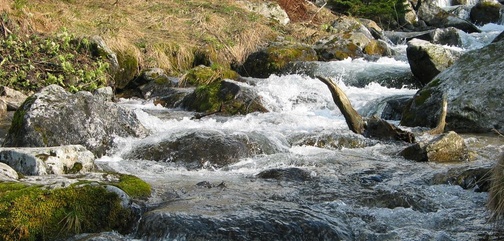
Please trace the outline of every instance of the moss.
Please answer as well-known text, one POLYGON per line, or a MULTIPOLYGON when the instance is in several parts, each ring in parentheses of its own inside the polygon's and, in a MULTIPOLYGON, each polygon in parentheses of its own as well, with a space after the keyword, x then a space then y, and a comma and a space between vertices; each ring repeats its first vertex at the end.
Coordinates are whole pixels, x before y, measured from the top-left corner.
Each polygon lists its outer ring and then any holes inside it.
POLYGON ((117 59, 120 67, 114 77, 116 87, 119 88, 124 88, 129 82, 129 81, 134 79, 139 73, 139 65, 138 61, 136 57, 126 52, 118 52, 117 55, 117 59))
POLYGON ((185 86, 196 86, 213 83, 213 82, 218 80, 221 77, 219 73, 210 67, 204 66, 198 66, 194 68, 193 68, 187 72, 183 79, 183 82, 185 86))
POLYGON ((431 81, 426 85, 425 89, 426 88, 430 88, 439 86, 441 84, 441 80, 439 79, 435 79, 431 81))
POLYGON ((137 177, 130 175, 121 174, 118 183, 112 184, 114 185, 126 192, 131 198, 146 199, 151 196, 151 189, 150 185, 141 179, 137 177))
POLYGON ((82 163, 76 162, 78 163, 76 163, 71 167, 73 168, 68 169, 65 165, 64 169, 64 173, 67 174, 75 174, 82 170, 83 167, 82 163))
POLYGON ((414 98, 414 102, 416 106, 419 106, 425 103, 426 100, 431 97, 432 91, 428 89, 423 89, 425 90, 421 90, 414 98))
POLYGON ((221 81, 206 85, 202 85, 197 88, 194 93, 195 97, 195 101, 193 103, 192 109, 200 112, 211 111, 217 111, 219 108, 222 102, 218 95, 221 85, 221 81))
POLYGON ((271 71, 277 71, 281 70, 289 63, 293 61, 312 61, 317 60, 316 54, 310 47, 304 46, 272 46, 267 49, 268 58, 268 62, 267 67, 271 71))
POLYGON ((114 193, 108 192, 102 185, 95 185, 73 186, 61 189, 47 190, 42 187, 17 183, 8 183, 0 182, 0 234, 1 240, 49 240, 62 239, 83 232, 89 233, 115 230, 122 232, 129 230, 133 216, 130 210, 121 207, 120 198, 114 193))

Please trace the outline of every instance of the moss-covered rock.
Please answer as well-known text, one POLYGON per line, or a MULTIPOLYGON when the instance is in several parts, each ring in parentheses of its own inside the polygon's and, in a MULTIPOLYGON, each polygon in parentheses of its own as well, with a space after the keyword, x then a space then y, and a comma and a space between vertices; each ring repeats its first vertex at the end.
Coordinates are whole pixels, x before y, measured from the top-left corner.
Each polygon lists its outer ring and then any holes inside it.
POLYGON ((114 230, 121 232, 129 232, 133 224, 134 215, 130 209, 122 208, 118 194, 109 192, 100 184, 75 185, 65 188, 48 190, 41 186, 18 183, 0 182, 0 239, 5 240, 52 240, 64 238, 80 233, 87 232, 91 233, 114 230))
POLYGON ((237 67, 237 72, 243 76, 249 76, 259 78, 266 78, 273 74, 279 74, 287 67, 289 63, 297 61, 314 61, 318 59, 315 50, 308 46, 300 44, 284 43, 277 43, 269 46, 249 55, 245 62, 241 66, 237 67))
POLYGON ((196 88, 193 93, 185 97, 182 103, 182 107, 199 112, 219 112, 224 115, 246 114, 254 112, 267 112, 267 109, 261 104, 259 96, 250 89, 227 81, 219 81, 206 85, 202 85, 196 88))
POLYGON ((472 22, 478 25, 484 25, 490 23, 498 23, 500 19, 501 11, 503 9, 502 4, 496 1, 480 1, 482 2, 478 2, 475 6, 471 8, 470 14, 470 18, 472 22))

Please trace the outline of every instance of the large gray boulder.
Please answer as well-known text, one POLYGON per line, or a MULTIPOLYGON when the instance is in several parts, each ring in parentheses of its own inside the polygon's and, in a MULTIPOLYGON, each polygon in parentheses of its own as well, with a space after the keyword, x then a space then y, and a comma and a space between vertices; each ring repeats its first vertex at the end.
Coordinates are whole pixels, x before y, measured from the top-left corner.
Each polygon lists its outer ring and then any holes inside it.
POLYGON ((81 144, 96 155, 101 157, 110 146, 115 136, 128 136, 143 137, 147 135, 148 131, 139 121, 134 112, 107 100, 107 97, 102 94, 95 95, 83 91, 73 94, 65 91, 62 87, 55 85, 50 85, 27 99, 14 116, 11 127, 4 142, 5 147, 43 147, 76 144, 81 144))
POLYGON ((423 85, 428 83, 438 74, 450 66, 461 56, 461 52, 447 48, 437 44, 433 44, 424 40, 414 39, 408 42, 407 51, 408 62, 413 73, 423 85))
POLYGON ((477 32, 481 32, 481 30, 475 26, 475 25, 448 12, 436 5, 436 1, 432 0, 424 1, 420 4, 420 7, 417 13, 418 17, 430 26, 440 28, 454 27, 468 33, 477 32))
POLYGON ((58 175, 67 174, 83 173, 91 171, 95 168, 94 162, 95 158, 94 154, 89 151, 84 147, 80 145, 70 145, 66 146, 31 148, 0 148, 0 162, 7 164, 18 172, 24 175, 43 175, 54 174, 58 175))
POLYGON ((504 98, 504 86, 501 82, 504 78, 504 54, 504 42, 502 41, 466 53, 453 65, 438 75, 426 86, 417 92, 404 113, 400 124, 407 126, 435 126, 437 122, 437 115, 442 102, 443 94, 445 94, 448 102, 447 124, 446 129, 461 132, 489 132, 493 129, 504 133, 504 106, 501 102, 504 98))

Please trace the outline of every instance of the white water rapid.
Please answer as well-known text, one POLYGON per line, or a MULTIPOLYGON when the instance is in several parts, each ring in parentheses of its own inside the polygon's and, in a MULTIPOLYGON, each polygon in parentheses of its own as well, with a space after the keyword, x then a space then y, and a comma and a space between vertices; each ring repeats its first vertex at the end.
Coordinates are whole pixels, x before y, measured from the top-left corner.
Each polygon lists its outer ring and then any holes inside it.
MULTIPOLYGON (((405 145, 364 139, 349 131, 326 86, 318 80, 304 75, 292 74, 283 76, 273 75, 266 79, 246 78, 247 82, 237 84, 252 87, 258 92, 269 112, 230 117, 209 116, 198 120, 189 118, 194 114, 177 109, 168 109, 138 100, 122 100, 121 104, 135 110, 142 123, 153 133, 145 139, 117 138, 114 149, 96 162, 103 168, 136 175, 152 184, 155 192, 149 202, 150 216, 142 218, 137 233, 124 239, 137 240, 203 240, 218 236, 223 240, 243 240, 253 236, 257 240, 486 240, 494 235, 494 228, 488 220, 489 214, 486 209, 487 192, 476 192, 477 187, 465 189, 458 185, 451 185, 449 180, 440 181, 443 175, 454 170, 466 170, 491 167, 504 145, 497 137, 463 135, 468 145, 478 156, 474 162, 455 164, 417 163, 396 155, 405 145), (173 163, 124 158, 124 154, 145 143, 155 144, 168 137, 179 136, 189 132, 210 130, 249 137, 262 135, 273 151, 243 159, 225 168, 217 169, 211 166, 189 170, 173 163), (310 175, 302 180, 257 178, 257 173, 274 168, 293 168, 305 170, 310 175), (366 144, 358 148, 336 147, 323 144, 330 135, 348 136, 366 144), (205 188, 195 184, 208 182, 205 188), (306 145, 308 139, 317 144, 306 145)), ((359 110, 386 97, 400 95, 412 96, 417 89, 383 87, 378 83, 383 76, 410 75, 408 61, 403 57, 382 58, 374 63, 360 59, 316 64, 315 72, 335 79, 347 95, 355 108, 359 110), (356 79, 375 80, 368 84, 356 85, 356 79)), ((503 30, 500 26, 488 25, 485 33, 477 35, 464 35, 464 51, 484 46, 503 30)), ((399 50, 404 54, 405 46, 395 46, 399 50)))

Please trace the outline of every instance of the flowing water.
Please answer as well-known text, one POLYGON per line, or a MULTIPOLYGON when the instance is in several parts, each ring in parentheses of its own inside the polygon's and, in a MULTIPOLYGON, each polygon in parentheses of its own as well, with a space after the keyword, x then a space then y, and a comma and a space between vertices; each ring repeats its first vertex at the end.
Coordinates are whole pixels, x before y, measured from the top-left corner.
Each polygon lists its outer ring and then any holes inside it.
MULTIPOLYGON (((154 133, 146 139, 118 138, 112 151, 96 162, 103 168, 136 175, 152 184, 155 193, 148 203, 149 210, 140 221, 136 232, 128 239, 151 240, 487 240, 495 236, 494 225, 488 221, 489 214, 486 209, 487 193, 478 191, 478 185, 465 189, 448 181, 438 181, 446 174, 458 170, 487 169, 491 167, 504 147, 504 140, 498 136, 467 135, 463 136, 476 157, 474 161, 454 164, 418 163, 407 160, 397 155, 407 144, 367 140, 349 131, 342 115, 336 107, 326 86, 317 79, 297 74, 292 74, 264 79, 246 78, 246 82, 237 84, 253 88, 259 93, 269 112, 230 117, 209 116, 198 120, 191 120, 192 113, 177 109, 167 109, 137 100, 122 100, 121 104, 135 110, 142 123, 154 133), (272 147, 269 151, 242 159, 238 162, 223 168, 215 168, 210 165, 197 169, 188 169, 175 163, 125 158, 125 154, 145 143, 157 143, 168 137, 179 136, 189 132, 202 132, 209 130, 230 135, 241 135, 251 138, 259 136, 272 147), (343 136, 363 142, 362 147, 355 148, 325 145, 328 136, 343 136), (281 174, 268 178, 262 178, 257 174, 271 169, 282 170, 281 174)), ((374 63, 360 59, 315 64, 314 73, 330 77, 337 82, 347 95, 355 108, 359 110, 386 97, 398 95, 413 95, 417 90, 405 88, 388 88, 378 84, 384 75, 406 76, 412 74, 404 57, 382 58, 374 63), (356 79, 376 80, 364 85, 356 79)), ((489 37, 498 34, 496 30, 483 36, 464 36, 467 46, 484 45, 489 37)), ((399 50, 404 50, 406 46, 395 46, 399 50)))

